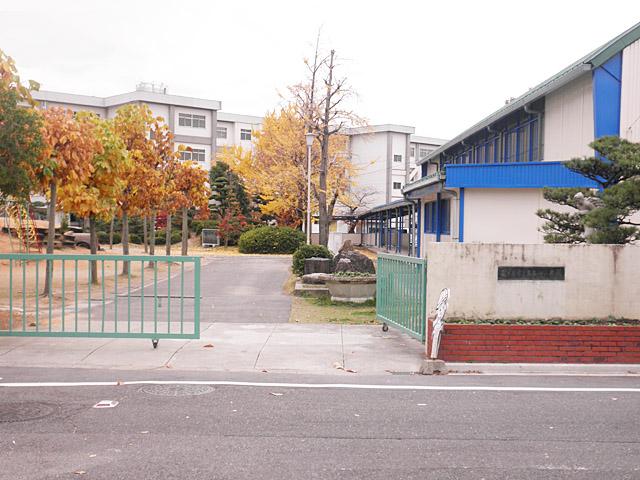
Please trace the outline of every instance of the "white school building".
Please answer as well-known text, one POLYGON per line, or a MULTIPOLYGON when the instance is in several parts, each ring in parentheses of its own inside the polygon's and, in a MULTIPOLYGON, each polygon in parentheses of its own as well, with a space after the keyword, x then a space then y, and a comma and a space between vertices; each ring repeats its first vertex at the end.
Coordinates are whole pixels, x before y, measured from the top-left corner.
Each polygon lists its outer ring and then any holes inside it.
POLYGON ((615 135, 640 143, 640 23, 507 104, 416 162, 421 168, 421 177, 402 188, 403 197, 371 209, 359 217, 363 244, 393 252, 428 258, 430 245, 436 242, 526 243, 543 244, 542 221, 536 214, 537 209, 559 206, 543 200, 543 187, 596 187, 595 183, 567 169, 563 163, 573 158, 594 155, 588 144, 605 135, 615 135))

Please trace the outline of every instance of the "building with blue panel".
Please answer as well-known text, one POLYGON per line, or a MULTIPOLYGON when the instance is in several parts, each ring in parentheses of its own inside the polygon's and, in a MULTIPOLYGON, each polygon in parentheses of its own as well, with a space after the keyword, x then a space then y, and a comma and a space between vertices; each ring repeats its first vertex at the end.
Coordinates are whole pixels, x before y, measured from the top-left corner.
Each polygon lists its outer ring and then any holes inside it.
POLYGON ((535 215, 539 208, 562 208, 543 199, 544 187, 596 187, 595 183, 567 169, 563 163, 573 158, 594 155, 588 143, 605 135, 618 135, 631 141, 640 142, 640 23, 630 29, 505 105, 417 162, 421 169, 421 178, 406 185, 403 190, 404 200, 402 209, 397 202, 387 208, 380 206, 362 216, 363 243, 376 247, 417 256, 428 256, 430 242, 543 243, 543 235, 540 230, 543 221, 535 215), (411 240, 408 248, 404 250, 392 240, 404 235, 411 240))

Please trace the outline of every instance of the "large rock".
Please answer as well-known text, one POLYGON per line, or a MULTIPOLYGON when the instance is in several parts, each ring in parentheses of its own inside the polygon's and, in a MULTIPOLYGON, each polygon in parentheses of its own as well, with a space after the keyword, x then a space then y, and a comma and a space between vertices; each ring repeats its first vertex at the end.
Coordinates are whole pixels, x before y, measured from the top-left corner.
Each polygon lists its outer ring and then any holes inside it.
POLYGON ((350 272, 375 273, 375 269, 373 261, 365 255, 350 249, 343 249, 333 258, 333 272, 350 272))
POLYGON ((330 259, 316 257, 312 257, 304 260, 304 274, 325 273, 332 273, 332 264, 330 259))

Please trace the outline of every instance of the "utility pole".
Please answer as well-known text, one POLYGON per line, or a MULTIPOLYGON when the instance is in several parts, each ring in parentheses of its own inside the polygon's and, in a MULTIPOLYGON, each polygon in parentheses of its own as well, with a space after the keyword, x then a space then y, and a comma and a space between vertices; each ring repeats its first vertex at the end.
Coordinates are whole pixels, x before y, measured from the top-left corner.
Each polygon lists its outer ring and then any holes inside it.
POLYGON ((306 236, 307 244, 311 244, 311 150, 314 137, 314 133, 309 132, 304 136, 306 137, 307 153, 307 187, 306 230, 306 236))

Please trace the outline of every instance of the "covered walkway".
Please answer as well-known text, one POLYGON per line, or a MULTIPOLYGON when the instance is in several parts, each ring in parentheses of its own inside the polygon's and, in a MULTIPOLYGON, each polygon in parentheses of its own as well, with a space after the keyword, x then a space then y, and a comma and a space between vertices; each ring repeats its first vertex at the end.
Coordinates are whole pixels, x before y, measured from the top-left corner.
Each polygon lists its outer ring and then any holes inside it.
POLYGON ((384 252, 413 256, 418 256, 419 248, 419 217, 414 202, 407 200, 399 200, 388 204, 376 206, 360 216, 359 220, 362 237, 362 245, 384 252))

